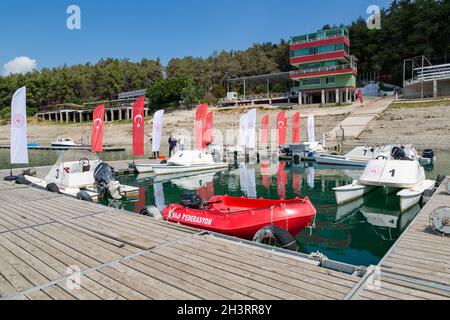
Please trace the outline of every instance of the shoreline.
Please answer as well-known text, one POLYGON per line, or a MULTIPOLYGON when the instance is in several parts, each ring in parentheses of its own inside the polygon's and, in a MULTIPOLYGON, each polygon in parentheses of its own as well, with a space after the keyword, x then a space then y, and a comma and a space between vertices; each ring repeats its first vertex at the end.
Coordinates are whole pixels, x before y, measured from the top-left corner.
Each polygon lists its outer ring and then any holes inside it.
MULTIPOLYGON (((450 142, 448 138, 450 131, 450 100, 439 100, 432 104, 428 100, 425 107, 417 102, 415 107, 399 102, 395 102, 368 124, 363 132, 356 139, 348 139, 344 144, 344 148, 356 145, 376 145, 390 143, 412 144, 418 149, 422 150, 430 148, 442 151, 450 150, 450 142)), ((301 112, 301 139, 306 141, 307 123, 307 115, 315 115, 316 133, 316 139, 322 139, 323 135, 329 133, 353 112, 361 107, 357 105, 339 107, 303 107, 299 110, 285 110, 288 119, 287 144, 291 143, 291 121, 293 113, 301 112)), ((76 124, 62 124, 46 123, 36 124, 31 121, 28 127, 28 142, 43 145, 49 145, 60 136, 68 136, 77 141, 88 141, 92 123, 76 124)), ((189 110, 185 109, 164 114, 164 127, 161 148, 165 151, 168 138, 171 133, 178 137, 180 130, 186 138, 186 145, 192 142, 194 127, 195 109, 189 110)), ((214 137, 222 135, 225 144, 231 144, 229 137, 230 132, 236 136, 238 135, 240 116, 249 110, 245 108, 240 108, 223 110, 211 108, 214 112, 214 137)), ((132 148, 132 129, 131 122, 106 122, 104 130, 104 144, 119 147, 132 148)), ((260 127, 261 120, 264 115, 270 115, 269 128, 276 128, 276 117, 280 109, 270 109, 257 110, 257 131, 260 127)), ((10 129, 9 125, 2 125, 0 129, 0 145, 9 145, 10 129)), ((150 141, 152 120, 149 116, 146 120, 145 149, 150 149, 150 141)))

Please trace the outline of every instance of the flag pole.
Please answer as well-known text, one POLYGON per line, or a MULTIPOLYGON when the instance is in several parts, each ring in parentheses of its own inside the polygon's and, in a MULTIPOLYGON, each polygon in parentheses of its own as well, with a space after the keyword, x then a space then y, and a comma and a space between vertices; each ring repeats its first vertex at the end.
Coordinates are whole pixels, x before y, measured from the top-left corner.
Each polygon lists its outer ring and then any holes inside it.
POLYGON ((8 182, 16 181, 18 178, 18 176, 14 176, 13 173, 12 169, 12 165, 10 162, 10 175, 5 177, 4 176, 4 181, 10 181, 8 182))

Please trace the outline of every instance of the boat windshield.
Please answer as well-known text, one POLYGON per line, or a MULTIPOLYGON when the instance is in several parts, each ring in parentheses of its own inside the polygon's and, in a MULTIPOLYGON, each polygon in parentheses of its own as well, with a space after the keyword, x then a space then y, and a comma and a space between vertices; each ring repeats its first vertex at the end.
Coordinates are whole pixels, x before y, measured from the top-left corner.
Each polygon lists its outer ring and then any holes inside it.
POLYGON ((87 159, 91 162, 99 159, 97 155, 98 154, 96 154, 89 150, 77 150, 73 149, 75 150, 68 150, 62 153, 59 157, 54 166, 58 166, 62 163, 69 162, 77 162, 81 160, 82 159, 87 159))

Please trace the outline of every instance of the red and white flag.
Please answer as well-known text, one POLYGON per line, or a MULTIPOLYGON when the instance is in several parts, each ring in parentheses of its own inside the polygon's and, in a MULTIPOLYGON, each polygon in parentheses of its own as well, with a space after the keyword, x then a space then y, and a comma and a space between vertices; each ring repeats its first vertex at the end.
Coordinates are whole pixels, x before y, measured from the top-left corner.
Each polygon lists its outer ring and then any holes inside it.
POLYGON ((278 146, 284 146, 286 143, 286 135, 287 119, 284 111, 278 114, 277 121, 277 138, 278 146))
POLYGON ((199 105, 196 112, 195 117, 194 141, 194 149, 197 150, 203 150, 204 141, 203 140, 203 135, 204 129, 206 126, 206 115, 208 111, 208 104, 204 103, 206 104, 199 105))
POLYGON ((300 113, 298 112, 293 115, 292 126, 292 143, 295 144, 299 144, 301 143, 300 130, 300 118, 301 120, 300 113))
POLYGON ((266 146, 268 145, 269 137, 269 115, 267 115, 262 118, 261 130, 260 133, 261 134, 260 138, 261 144, 262 146, 266 146))
POLYGON ((133 107, 133 156, 140 156, 144 155, 144 132, 145 128, 144 117, 144 110, 145 98, 141 96, 135 103, 133 107))
POLYGON ((213 140, 213 133, 212 135, 213 127, 214 116, 213 112, 209 112, 206 116, 206 125, 204 129, 203 136, 203 144, 202 148, 205 149, 207 145, 212 144, 213 140))
POLYGON ((97 106, 93 113, 93 118, 92 135, 91 133, 92 139, 91 143, 92 145, 92 151, 98 153, 104 152, 103 151, 103 131, 104 125, 105 109, 105 105, 101 105, 97 106))

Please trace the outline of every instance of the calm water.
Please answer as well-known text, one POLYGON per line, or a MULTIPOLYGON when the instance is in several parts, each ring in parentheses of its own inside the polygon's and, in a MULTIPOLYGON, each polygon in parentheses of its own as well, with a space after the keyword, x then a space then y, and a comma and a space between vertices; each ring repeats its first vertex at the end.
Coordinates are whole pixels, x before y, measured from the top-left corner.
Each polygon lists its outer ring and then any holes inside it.
MULTIPOLYGON (((298 196, 302 197, 309 196, 318 212, 315 223, 316 229, 306 229, 296 236, 302 253, 322 252, 331 259, 357 265, 377 264, 421 208, 417 206, 402 214, 399 213, 398 200, 395 195, 386 197, 383 192, 374 191, 360 201, 339 207, 336 204, 332 188, 349 183, 358 175, 358 171, 307 164, 296 165, 283 162, 277 165, 274 176, 264 176, 259 165, 240 166, 224 171, 213 173, 196 174, 192 176, 178 176, 161 179, 150 175, 120 177, 121 183, 141 187, 141 200, 126 202, 109 202, 108 205, 135 212, 148 205, 154 205, 160 208, 171 203, 177 203, 183 193, 195 191, 203 198, 207 199, 214 195, 253 196, 276 199, 282 197, 289 199, 298 196)), ((438 160, 434 166, 427 168, 427 177, 434 180, 438 174, 450 173, 450 152, 437 154, 438 160)), ((56 151, 30 151, 31 166, 51 165, 59 155, 56 151)), ((119 153, 105 153, 102 157, 104 161, 130 159, 128 152, 119 153)), ((8 168, 9 150, 0 150, 0 168, 8 168)))

